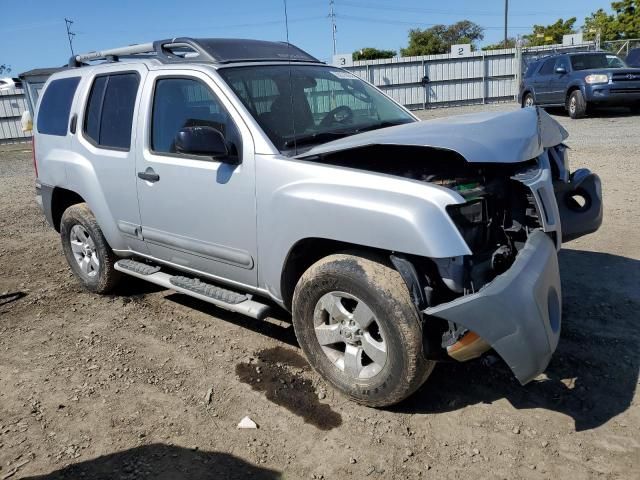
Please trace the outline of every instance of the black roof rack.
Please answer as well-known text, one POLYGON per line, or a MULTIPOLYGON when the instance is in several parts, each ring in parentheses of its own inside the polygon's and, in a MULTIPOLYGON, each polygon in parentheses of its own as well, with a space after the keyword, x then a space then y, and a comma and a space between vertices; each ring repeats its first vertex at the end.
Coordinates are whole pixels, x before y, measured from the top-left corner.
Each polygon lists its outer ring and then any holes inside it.
POLYGON ((259 40, 210 38, 197 39, 185 37, 180 37, 94 52, 79 54, 72 57, 69 62, 69 67, 78 67, 84 65, 93 60, 117 61, 121 58, 154 58, 164 63, 199 62, 222 64, 245 62, 284 61, 321 63, 319 60, 294 45, 284 42, 276 42, 259 40))

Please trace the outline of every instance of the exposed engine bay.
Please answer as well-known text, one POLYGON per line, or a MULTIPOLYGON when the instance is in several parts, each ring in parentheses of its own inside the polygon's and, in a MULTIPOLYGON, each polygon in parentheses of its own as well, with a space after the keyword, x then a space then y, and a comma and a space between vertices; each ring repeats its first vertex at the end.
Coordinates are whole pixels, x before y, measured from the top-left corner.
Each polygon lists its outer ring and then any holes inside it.
POLYGON ((522 171, 538 167, 535 160, 513 164, 467 163, 458 153, 448 150, 409 146, 373 145, 357 149, 335 152, 319 157, 306 159, 337 165, 399 176, 429 183, 455 191, 465 199, 466 203, 448 207, 448 212, 473 254, 465 256, 442 259, 432 259, 437 266, 440 278, 454 296, 474 292, 510 267, 519 249, 523 245, 531 231, 541 227, 532 193, 526 186, 511 177, 522 171))

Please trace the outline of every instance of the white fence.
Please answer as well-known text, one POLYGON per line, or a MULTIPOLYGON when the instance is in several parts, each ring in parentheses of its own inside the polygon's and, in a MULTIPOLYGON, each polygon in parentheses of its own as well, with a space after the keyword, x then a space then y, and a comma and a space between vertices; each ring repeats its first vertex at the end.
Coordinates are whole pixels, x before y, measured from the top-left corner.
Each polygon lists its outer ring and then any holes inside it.
POLYGON ((22 113, 28 109, 24 91, 21 89, 11 89, 0 90, 0 144, 24 142, 30 140, 31 134, 22 131, 21 118, 22 113))
POLYGON ((506 49, 472 52, 469 56, 461 57, 448 54, 413 57, 404 57, 380 60, 358 61, 344 68, 375 85, 398 102, 412 109, 419 109, 469 104, 511 101, 517 97, 521 76, 531 59, 564 51, 589 50, 596 48, 594 42, 573 46, 558 45, 520 49, 506 49))

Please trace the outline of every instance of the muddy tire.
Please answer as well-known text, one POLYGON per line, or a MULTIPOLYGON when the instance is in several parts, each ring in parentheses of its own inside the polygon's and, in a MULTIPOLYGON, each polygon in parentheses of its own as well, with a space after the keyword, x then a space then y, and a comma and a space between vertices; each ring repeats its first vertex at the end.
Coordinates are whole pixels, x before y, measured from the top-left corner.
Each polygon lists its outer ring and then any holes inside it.
POLYGON ((581 91, 579 90, 574 90, 570 95, 567 101, 567 108, 569 115, 572 119, 577 119, 584 118, 587 113, 587 109, 588 105, 581 91))
POLYGON ((110 292, 115 286, 120 278, 120 273, 113 268, 117 258, 108 244, 93 214, 85 202, 71 206, 66 209, 62 216, 60 228, 60 232, 63 249, 68 263, 76 277, 84 288, 92 292, 102 294, 110 292))
POLYGON ((399 273, 382 259, 346 254, 336 254, 324 258, 313 265, 302 275, 295 289, 293 299, 293 323, 298 341, 311 366, 337 389, 358 403, 373 407, 381 407, 394 404, 406 398, 422 385, 433 369, 434 363, 423 357, 421 323, 419 313, 411 300, 409 292, 399 273))

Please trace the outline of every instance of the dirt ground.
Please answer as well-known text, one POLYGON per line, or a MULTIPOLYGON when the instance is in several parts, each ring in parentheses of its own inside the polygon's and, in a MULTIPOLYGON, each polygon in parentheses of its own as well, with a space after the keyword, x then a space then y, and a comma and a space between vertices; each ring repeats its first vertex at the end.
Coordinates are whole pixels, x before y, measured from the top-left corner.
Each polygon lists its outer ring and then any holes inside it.
MULTIPOLYGON (((426 384, 410 399, 392 409, 376 410, 358 406, 333 391, 304 362, 286 314, 261 322, 228 313, 203 303, 132 280, 126 281, 115 295, 99 297, 82 291, 67 267, 56 232, 48 228, 35 203, 31 153, 22 147, 0 149, 0 394, 0 480, 17 478, 210 479, 235 478, 395 479, 450 478, 465 479, 640 478, 640 413, 637 390, 640 361, 640 212, 638 189, 640 170, 640 118, 617 112, 575 122, 560 114, 556 117, 569 130, 572 168, 587 166, 602 175, 605 199, 605 223, 599 232, 566 245, 560 255, 563 284, 564 310, 562 339, 545 375, 523 388, 502 362, 493 357, 464 364, 439 364, 426 384), (257 430, 240 430, 235 427, 246 414, 260 426, 257 430)), ((514 104, 421 112, 425 118, 477 111, 514 109, 514 104)))

